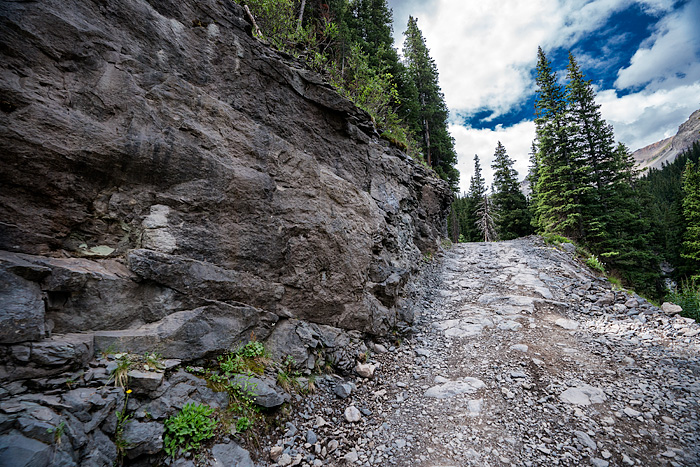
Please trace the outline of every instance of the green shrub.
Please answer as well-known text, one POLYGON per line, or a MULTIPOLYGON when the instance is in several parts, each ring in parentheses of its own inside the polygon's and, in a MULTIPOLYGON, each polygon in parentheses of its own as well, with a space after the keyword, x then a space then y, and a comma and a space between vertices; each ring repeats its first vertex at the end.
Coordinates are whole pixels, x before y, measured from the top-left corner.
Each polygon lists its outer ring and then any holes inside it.
POLYGON ((585 262, 587 266, 602 273, 605 273, 605 269, 603 263, 599 260, 597 256, 591 254, 586 260, 585 262))
POLYGON ((172 457, 176 457, 177 454, 199 449, 202 441, 212 438, 215 430, 218 424, 216 418, 211 418, 214 410, 208 406, 191 403, 184 406, 181 412, 176 415, 169 417, 165 422, 164 445, 164 449, 167 454, 172 457))
POLYGON ((683 310, 680 316, 691 318, 700 323, 700 281, 694 279, 690 280, 682 281, 679 289, 673 292, 667 296, 666 300, 681 306, 683 310))
POLYGON ((251 341, 236 350, 220 356, 217 359, 219 363, 219 368, 224 375, 230 376, 234 374, 249 374, 253 373, 260 374, 264 372, 265 365, 268 363, 269 355, 261 342, 251 341))
POLYGON ((557 234, 546 233, 542 235, 542 237, 546 244, 552 245, 558 245, 564 243, 574 243, 567 238, 557 234))

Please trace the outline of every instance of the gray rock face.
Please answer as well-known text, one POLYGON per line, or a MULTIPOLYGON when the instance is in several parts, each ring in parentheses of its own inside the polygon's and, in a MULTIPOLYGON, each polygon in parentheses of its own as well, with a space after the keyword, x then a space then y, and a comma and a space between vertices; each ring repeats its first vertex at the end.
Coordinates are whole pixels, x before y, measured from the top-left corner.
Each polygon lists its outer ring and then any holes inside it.
POLYGON ((126 453, 128 458, 133 459, 143 454, 155 454, 162 450, 163 446, 163 438, 164 428, 162 424, 155 422, 148 422, 144 423, 136 421, 130 421, 125 425, 123 434, 124 440, 129 446, 126 453))
POLYGON ((381 335, 396 325, 397 316, 410 320, 396 306, 423 253, 437 248, 451 198, 447 185, 378 136, 367 114, 336 93, 320 76, 253 39, 242 8, 232 2, 184 1, 175 8, 167 0, 115 2, 49 0, 38 5, 7 1, 0 8, 3 30, 0 130, 0 249, 17 256, 9 273, 13 287, 0 289, 0 301, 15 303, 17 309, 2 308, 0 343, 9 344, 40 339, 47 332, 105 332, 98 341, 124 342, 188 360, 220 349, 253 330, 262 339, 269 314, 381 335), (221 345, 197 343, 205 334, 223 338, 225 326, 233 330, 221 345))
POLYGON ((170 315, 158 322, 144 325, 138 328, 120 331, 104 331, 95 333, 95 350, 129 351, 142 354, 153 349, 162 349, 161 353, 164 357, 188 361, 213 355, 226 349, 235 348, 237 344, 244 340, 252 333, 262 338, 268 337, 270 325, 276 320, 276 316, 246 305, 239 304, 231 305, 221 302, 213 302, 213 304, 192 310, 181 311, 170 315))
POLYGON ((256 377, 249 377, 242 375, 238 375, 230 380, 239 386, 244 390, 252 394, 255 403, 260 406, 267 408, 271 408, 279 406, 289 400, 289 395, 275 389, 277 387, 274 382, 267 379, 263 379, 256 377))
POLYGON ((9 344, 31 340, 37 340, 43 337, 45 330, 45 311, 39 286, 35 283, 19 277, 0 267, 0 344, 9 344))
POLYGON ((15 431, 0 437, 0 457, 5 465, 16 467, 28 467, 33 466, 48 465, 51 458, 52 450, 50 446, 34 439, 28 438, 15 431))
POLYGON ((212 449, 213 462, 211 465, 214 467, 227 467, 231 466, 246 467, 254 467, 254 463, 252 461, 248 452, 235 443, 232 442, 227 444, 217 444, 212 449))

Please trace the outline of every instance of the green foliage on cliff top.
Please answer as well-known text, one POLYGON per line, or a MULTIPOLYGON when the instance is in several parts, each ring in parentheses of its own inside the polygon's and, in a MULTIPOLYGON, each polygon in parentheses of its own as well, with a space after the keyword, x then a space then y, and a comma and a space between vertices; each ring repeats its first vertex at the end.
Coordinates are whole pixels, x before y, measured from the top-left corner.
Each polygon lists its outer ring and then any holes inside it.
POLYGON ((382 137, 432 169, 456 191, 458 186, 459 174, 455 166, 457 160, 453 140, 448 131, 447 121, 448 111, 438 84, 437 69, 429 53, 415 19, 411 18, 406 33, 405 62, 401 61, 393 43, 392 32, 392 14, 385 0, 329 0, 320 3, 301 0, 243 0, 254 16, 262 37, 277 48, 302 59, 313 69, 326 75, 339 92, 369 114, 380 131, 382 137))

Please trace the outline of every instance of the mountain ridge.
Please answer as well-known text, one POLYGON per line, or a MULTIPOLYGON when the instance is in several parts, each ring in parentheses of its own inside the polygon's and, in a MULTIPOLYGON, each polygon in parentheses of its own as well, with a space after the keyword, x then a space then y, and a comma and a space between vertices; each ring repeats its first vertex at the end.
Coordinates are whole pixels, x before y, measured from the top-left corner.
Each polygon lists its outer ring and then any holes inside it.
POLYGON ((695 142, 700 140, 700 109, 692 113, 688 119, 684 123, 680 125, 676 135, 661 140, 636 150, 632 154, 639 168, 645 171, 651 168, 660 169, 664 165, 672 162, 695 142))

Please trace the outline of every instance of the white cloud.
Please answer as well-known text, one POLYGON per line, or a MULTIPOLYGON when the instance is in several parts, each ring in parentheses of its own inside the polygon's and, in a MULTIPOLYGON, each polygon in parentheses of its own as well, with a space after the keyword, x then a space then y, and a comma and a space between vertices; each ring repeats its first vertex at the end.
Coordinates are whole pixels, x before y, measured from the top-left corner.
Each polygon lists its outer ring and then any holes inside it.
POLYGON ((643 43, 631 59, 631 64, 626 68, 620 70, 615 85, 617 89, 622 89, 648 85, 651 89, 668 89, 681 85, 686 85, 700 80, 700 30, 698 26, 700 19, 700 0, 691 0, 680 9, 666 16, 657 23, 655 31, 649 39, 643 43))
MULTIPOLYGON (((676 132, 677 128, 700 104, 700 30, 697 26, 700 15, 700 0, 688 0, 680 10, 676 0, 496 0, 388 0, 397 15, 395 36, 399 43, 409 13, 416 17, 440 73, 440 84, 452 115, 470 116, 484 110, 492 112, 492 118, 518 109, 535 90, 533 79, 537 47, 542 46, 547 52, 556 48, 576 48, 576 41, 605 26, 612 15, 634 5, 659 18, 651 36, 636 53, 629 66, 618 73, 617 89, 633 87, 634 93, 624 96, 617 90, 599 90, 598 102, 602 105, 603 116, 615 127, 616 138, 626 143, 633 150, 676 132)), ((457 144, 462 189, 466 190, 473 171, 473 155, 478 153, 490 184, 490 163, 497 141, 501 140, 512 157, 517 160, 521 178, 526 175, 528 154, 534 134, 534 123, 525 121, 512 127, 493 130, 468 128, 452 125, 451 130, 457 144)), ((574 50, 585 71, 607 69, 615 64, 604 46, 598 55, 585 50, 574 50)), ((622 35, 617 35, 609 44, 626 38, 622 35)))
MULTIPOLYGON (((441 86, 448 106, 453 112, 471 114, 484 109, 492 110, 495 117, 517 108, 534 89, 532 72, 536 62, 537 47, 542 46, 545 50, 573 46, 578 39, 603 26, 613 13, 629 6, 632 0, 531 0, 526 2, 521 0, 435 0, 429 8, 423 7, 418 17, 419 25, 439 69, 441 86)), ((664 8, 668 0, 653 0, 642 2, 655 10, 664 8)))
POLYGON ((686 120, 692 112, 700 108, 700 81, 686 86, 680 86, 670 90, 663 89, 652 91, 648 90, 619 97, 615 90, 607 90, 599 92, 597 101, 601 106, 601 112, 603 117, 614 126, 616 138, 628 145, 630 149, 635 150, 657 141, 676 134, 679 125, 686 120))
POLYGON ((454 124, 450 125, 449 129, 455 140, 456 149, 458 154, 458 162, 457 167, 460 172, 460 192, 467 192, 469 188, 469 183, 474 171, 474 155, 478 154, 483 175, 489 188, 493 178, 493 171, 491 167, 497 142, 500 141, 504 146, 510 158, 514 160, 514 168, 518 171, 519 180, 523 180, 528 171, 530 146, 535 134, 535 127, 533 122, 525 121, 506 128, 499 126, 494 130, 486 129, 475 129, 454 124))

